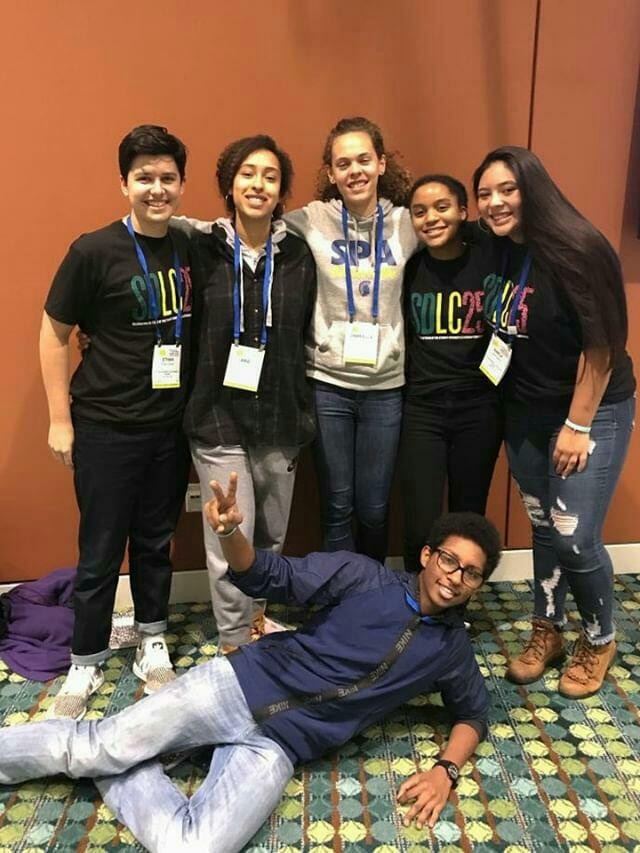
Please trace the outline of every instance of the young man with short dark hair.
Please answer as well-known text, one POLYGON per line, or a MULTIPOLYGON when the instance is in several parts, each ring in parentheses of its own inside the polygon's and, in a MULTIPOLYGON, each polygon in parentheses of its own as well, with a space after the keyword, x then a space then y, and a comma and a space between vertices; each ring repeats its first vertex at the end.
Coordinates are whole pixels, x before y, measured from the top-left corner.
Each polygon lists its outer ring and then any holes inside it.
POLYGON ((70 671, 50 710, 50 717, 81 720, 89 697, 104 681, 100 665, 108 653, 111 619, 120 567, 128 540, 129 568, 136 623, 142 639, 133 668, 149 693, 175 677, 165 641, 171 573, 169 550, 188 469, 188 453, 180 428, 186 393, 192 284, 189 243, 182 233, 168 226, 170 218, 176 211, 184 188, 186 149, 181 141, 159 126, 141 125, 125 136, 119 147, 120 183, 131 210, 126 217, 74 241, 55 276, 45 304, 40 337, 41 366, 50 414, 49 447, 56 458, 72 470, 80 514, 79 553, 74 599, 75 622, 70 671), (91 336, 91 344, 70 382, 69 375, 68 340, 74 325, 91 336))
POLYGON ((207 519, 219 537, 230 567, 229 577, 249 595, 322 606, 300 630, 276 633, 192 669, 159 692, 111 717, 77 725, 62 720, 0 730, 0 782, 7 784, 55 773, 93 777, 107 805, 150 851, 234 853, 252 837, 278 803, 297 762, 308 761, 341 744, 419 693, 439 691, 454 721, 449 741, 432 769, 413 775, 399 787, 398 800, 413 802, 404 820, 434 826, 464 763, 470 758, 487 727, 488 694, 463 623, 464 604, 495 569, 500 555, 499 537, 493 525, 481 516, 463 512, 442 517, 422 551, 420 575, 393 572, 370 558, 349 552, 316 553, 297 559, 253 549, 238 527, 243 518, 235 500, 237 477, 232 473, 227 493, 214 481, 214 498, 206 506, 207 519), (208 776, 190 800, 167 777, 157 756, 164 752, 217 744, 208 776))

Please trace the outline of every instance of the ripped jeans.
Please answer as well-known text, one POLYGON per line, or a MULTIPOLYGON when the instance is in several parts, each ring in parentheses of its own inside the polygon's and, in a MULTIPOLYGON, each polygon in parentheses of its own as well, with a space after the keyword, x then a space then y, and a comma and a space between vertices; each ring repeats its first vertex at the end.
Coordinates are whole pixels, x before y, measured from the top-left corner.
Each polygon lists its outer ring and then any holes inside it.
POLYGON ((602 526, 625 459, 634 422, 635 398, 631 397, 620 403, 601 405, 592 421, 591 438, 595 445, 585 470, 562 479, 554 470, 552 456, 557 436, 566 415, 566 410, 554 413, 534 411, 519 404, 507 404, 505 435, 510 466, 532 526, 534 575, 534 615, 549 619, 559 626, 565 622, 565 599, 568 588, 572 592, 588 639, 595 644, 606 644, 616 635, 613 620, 613 566, 602 541, 602 526))

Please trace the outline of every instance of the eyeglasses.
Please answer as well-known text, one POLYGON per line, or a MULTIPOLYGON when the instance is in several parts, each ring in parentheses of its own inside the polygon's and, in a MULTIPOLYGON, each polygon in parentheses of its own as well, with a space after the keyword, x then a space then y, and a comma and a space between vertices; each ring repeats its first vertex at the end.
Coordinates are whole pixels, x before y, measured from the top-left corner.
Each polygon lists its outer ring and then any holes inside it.
POLYGON ((437 563, 444 572, 449 575, 461 570, 462 581, 465 586, 476 589, 482 585, 484 577, 483 571, 471 565, 467 566, 463 566, 460 562, 457 557, 440 548, 435 549, 437 563))

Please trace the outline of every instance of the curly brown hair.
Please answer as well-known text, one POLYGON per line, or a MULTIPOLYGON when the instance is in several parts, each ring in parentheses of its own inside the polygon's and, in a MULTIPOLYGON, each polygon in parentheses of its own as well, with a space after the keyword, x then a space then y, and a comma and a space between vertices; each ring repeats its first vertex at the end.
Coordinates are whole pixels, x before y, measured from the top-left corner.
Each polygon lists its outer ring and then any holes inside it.
POLYGON ((407 206, 412 180, 410 173, 400 162, 401 155, 396 151, 386 152, 380 128, 373 122, 363 117, 351 117, 339 120, 329 133, 324 148, 322 160, 323 165, 317 174, 315 198, 324 201, 340 198, 339 190, 328 178, 327 169, 331 166, 333 144, 336 138, 345 134, 355 132, 364 132, 369 136, 378 158, 385 156, 386 162, 385 173, 378 179, 378 196, 388 199, 396 206, 407 206))
POLYGON ((267 135, 259 134, 254 136, 242 138, 234 141, 227 145, 220 155, 217 164, 216 175, 219 191, 223 199, 228 214, 233 215, 235 208, 231 194, 234 179, 242 164, 251 153, 260 150, 267 150, 274 154, 278 160, 281 174, 280 179, 280 199, 273 213, 273 218, 277 219, 282 215, 284 202, 290 196, 294 173, 291 159, 287 153, 278 147, 274 139, 267 135))

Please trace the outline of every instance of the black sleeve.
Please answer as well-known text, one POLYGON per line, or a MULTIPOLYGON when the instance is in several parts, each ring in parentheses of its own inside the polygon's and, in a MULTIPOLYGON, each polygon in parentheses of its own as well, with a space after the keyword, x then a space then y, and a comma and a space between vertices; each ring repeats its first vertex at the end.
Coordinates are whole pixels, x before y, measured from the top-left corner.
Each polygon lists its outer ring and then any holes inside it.
MULTIPOLYGON (((408 378, 409 370, 410 348, 411 337, 413 332, 410 320, 410 301, 411 283, 415 275, 415 269, 418 255, 414 254, 408 261, 405 267, 402 286, 402 303, 403 321, 405 337, 404 360, 404 366, 405 374, 408 378)), ((402 392, 406 392, 406 384, 402 392)))
POLYGON ((317 270, 315 261, 311 252, 308 249, 308 255, 306 262, 307 301, 305 315, 305 330, 308 330, 311 321, 317 298, 317 270))
POLYGON ((53 319, 65 324, 82 326, 87 317, 95 292, 95 283, 90 261, 85 254, 72 245, 57 271, 55 275, 45 303, 45 311, 53 319))
POLYGON ((198 362, 200 347, 200 338, 203 309, 203 293, 205 285, 205 269, 203 257, 204 252, 199 235, 193 234, 190 239, 188 249, 191 268, 192 298, 189 364, 190 365, 188 385, 190 394, 196 379, 196 366, 198 362))
POLYGON ((405 331, 408 331, 407 324, 408 324, 411 283, 412 280, 415 275, 415 269, 416 255, 413 255, 406 264, 403 277, 402 290, 402 302, 405 325, 405 331))

